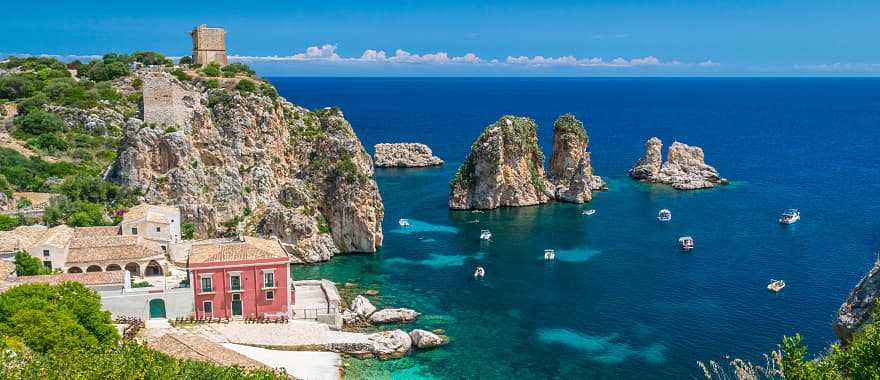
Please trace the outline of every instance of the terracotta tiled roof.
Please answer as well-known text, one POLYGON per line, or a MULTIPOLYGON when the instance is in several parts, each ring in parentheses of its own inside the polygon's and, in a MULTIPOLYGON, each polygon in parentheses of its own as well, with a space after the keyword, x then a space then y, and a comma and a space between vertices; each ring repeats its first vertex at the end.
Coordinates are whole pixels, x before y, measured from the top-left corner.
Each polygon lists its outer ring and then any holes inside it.
POLYGON ((74 229, 65 225, 59 225, 48 230, 38 242, 40 244, 46 244, 61 248, 66 247, 72 238, 74 233, 74 229))
POLYGON ((169 223, 169 220, 159 211, 174 212, 178 212, 177 208, 172 206, 141 204, 127 210, 123 216, 123 220, 127 222, 138 220, 144 218, 148 221, 159 223, 169 223))
POLYGON ((100 226, 98 227, 76 227, 74 230, 74 238, 98 237, 105 236, 110 236, 119 235, 119 226, 100 226))
POLYGON ((15 270, 15 263, 11 261, 4 260, 0 260, 0 281, 4 280, 12 274, 15 270))
POLYGON ((237 365, 246 369, 268 369, 268 367, 259 362, 230 349, 201 337, 190 333, 175 332, 166 334, 149 343, 149 347, 155 350, 180 359, 193 360, 218 364, 224 366, 228 366, 237 365))
POLYGON ((190 263, 224 262, 274 258, 288 258, 288 256, 278 241, 252 237, 243 237, 230 239, 223 241, 214 241, 204 244, 195 243, 192 247, 192 252, 190 256, 190 263))
POLYGON ((118 235, 114 236, 96 236, 71 239, 67 261, 69 267, 71 263, 85 263, 115 260, 134 260, 152 258, 163 254, 158 244, 147 240, 141 240, 136 236, 125 236, 118 235))
POLYGON ((95 285, 124 284, 125 271, 118 271, 98 272, 82 273, 41 275, 33 276, 19 276, 15 282, 20 283, 46 283, 52 285, 56 285, 68 281, 80 282, 85 285, 95 285))
POLYGON ((11 231, 6 231, 0 232, 0 251, 15 251, 29 247, 38 244, 47 244, 59 247, 64 247, 73 235, 73 229, 67 226, 62 225, 50 228, 40 225, 32 225, 28 226, 21 226, 11 231))

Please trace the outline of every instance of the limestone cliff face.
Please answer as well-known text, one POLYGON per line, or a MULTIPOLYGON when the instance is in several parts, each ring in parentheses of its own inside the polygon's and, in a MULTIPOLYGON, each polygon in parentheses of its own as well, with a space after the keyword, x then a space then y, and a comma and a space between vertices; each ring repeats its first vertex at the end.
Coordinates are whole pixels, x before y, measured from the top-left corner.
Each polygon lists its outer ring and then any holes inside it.
POLYGON ((694 147, 678 142, 673 142, 668 151, 666 163, 662 163, 662 143, 660 139, 653 137, 645 143, 645 154, 629 172, 630 176, 635 179, 647 182, 669 185, 678 190, 689 190, 714 187, 715 184, 726 184, 728 180, 721 178, 715 168, 705 163, 703 150, 698 147, 694 147))
POLYGON ((880 260, 878 260, 870 271, 864 276, 850 293, 847 298, 838 311, 833 327, 835 333, 841 341, 845 344, 849 343, 852 339, 853 333, 860 331, 863 325, 867 323, 875 323, 873 313, 876 308, 880 306, 880 271, 880 260))
POLYGON ((158 110, 172 113, 170 119, 184 115, 182 125, 158 125, 129 118, 117 159, 109 176, 126 187, 141 189, 146 202, 180 205, 184 221, 195 222, 199 236, 212 236, 236 232, 278 237, 297 260, 308 262, 326 260, 337 252, 374 252, 382 243, 381 224, 384 212, 377 186, 373 179, 373 163, 340 110, 331 108, 313 111, 294 105, 281 98, 221 88, 211 89, 179 81, 166 73, 137 73, 143 77, 145 85, 157 80, 172 87, 171 93, 187 94, 171 108, 158 110))
POLYGON ((590 154, 587 150, 589 139, 582 123, 573 115, 567 114, 559 117, 554 124, 553 148, 548 175, 549 180, 554 186, 554 195, 557 200, 566 202, 577 203, 589 202, 592 198, 592 191, 607 189, 607 185, 600 177, 593 174, 590 154))
POLYGON ((551 186, 545 177, 543 163, 545 157, 538 144, 535 122, 529 118, 505 115, 485 129, 473 144, 467 157, 450 184, 449 209, 491 209, 504 206, 525 206, 545 203, 553 197, 551 186))

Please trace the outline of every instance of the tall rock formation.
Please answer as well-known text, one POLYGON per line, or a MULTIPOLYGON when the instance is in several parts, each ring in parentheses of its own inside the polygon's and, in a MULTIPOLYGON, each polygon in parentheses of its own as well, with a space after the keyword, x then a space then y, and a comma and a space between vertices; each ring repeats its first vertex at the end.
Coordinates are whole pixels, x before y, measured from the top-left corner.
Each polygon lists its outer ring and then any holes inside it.
POLYGON ((641 181, 669 185, 678 190, 689 190, 714 187, 715 184, 726 184, 727 180, 721 177, 715 168, 705 163, 703 150, 698 147, 694 147, 678 142, 673 142, 668 151, 666 163, 662 163, 662 143, 660 139, 652 137, 645 144, 645 152, 643 156, 629 172, 631 177, 641 181))
POLYGON ((861 329, 864 324, 869 323, 874 323, 874 311, 880 308, 880 260, 878 260, 868 273, 863 277, 849 294, 845 301, 839 309, 833 326, 833 330, 843 344, 848 344, 852 339, 853 334, 861 329))
POLYGON ((559 117, 554 124, 553 145, 548 178, 554 186, 554 195, 557 200, 572 203, 582 203, 591 201, 593 190, 607 190, 607 185, 599 176, 593 175, 593 170, 591 164, 591 154, 587 151, 589 139, 582 123, 573 114, 566 114, 559 117))
MULTIPOLYGON (((307 262, 326 260, 337 252, 374 252, 382 243, 381 225, 384 210, 373 174, 373 163, 339 109, 329 108, 312 111, 292 104, 268 91, 242 92, 232 89, 233 82, 222 88, 209 89, 190 82, 182 82, 165 73, 137 72, 145 84, 167 86, 166 92, 187 95, 172 106, 158 104, 160 111, 175 113, 166 119, 183 121, 176 125, 159 125, 128 119, 119 153, 109 177, 129 188, 140 188, 146 202, 180 205, 184 221, 195 222, 199 236, 214 236, 226 233, 244 233, 278 237, 297 260, 307 262)), ((158 98, 143 102, 148 108, 164 100, 158 98)))
POLYGON ((465 161, 458 170, 450 184, 449 209, 491 209, 504 206, 525 206, 545 203, 553 197, 551 187, 544 174, 544 155, 538 144, 535 122, 530 118, 505 115, 485 129, 473 144, 465 161))
POLYGON ((601 177, 593 175, 590 159, 590 155, 587 151, 588 139, 582 123, 571 114, 560 116, 554 127, 553 153, 551 158, 549 174, 544 172, 544 155, 538 144, 536 126, 533 120, 524 117, 504 116, 495 123, 487 127, 473 144, 469 154, 450 184, 452 188, 449 199, 449 209, 490 209, 509 206, 524 206, 540 204, 553 200, 577 203, 590 202, 593 190, 605 190, 607 186, 601 177))

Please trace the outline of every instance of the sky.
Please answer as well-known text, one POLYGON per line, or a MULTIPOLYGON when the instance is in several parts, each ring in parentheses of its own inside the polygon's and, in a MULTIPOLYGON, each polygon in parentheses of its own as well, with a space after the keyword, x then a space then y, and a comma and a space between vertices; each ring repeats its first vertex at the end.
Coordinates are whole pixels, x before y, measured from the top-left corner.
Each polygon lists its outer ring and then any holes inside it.
POLYGON ((607 75, 880 75, 880 1, 815 1, 811 0, 717 1, 556 1, 412 1, 362 0, 340 1, 183 1, 153 0, 147 2, 71 1, 40 0, 38 6, 21 0, 6 3, 0 30, 0 55, 52 55, 67 59, 89 57, 109 52, 158 51, 173 57, 191 54, 190 29, 201 23, 226 28, 228 53, 233 61, 247 62, 264 75, 317 76, 356 75, 375 76, 418 75, 551 75, 578 76, 607 75))

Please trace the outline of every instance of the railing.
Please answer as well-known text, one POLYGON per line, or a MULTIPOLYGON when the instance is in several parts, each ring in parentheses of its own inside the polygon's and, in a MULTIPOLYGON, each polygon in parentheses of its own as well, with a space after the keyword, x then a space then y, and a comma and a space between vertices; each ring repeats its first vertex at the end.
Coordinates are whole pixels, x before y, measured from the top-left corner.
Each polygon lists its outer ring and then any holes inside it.
POLYGON ((327 307, 317 308, 291 309, 292 319, 307 320, 317 320, 319 315, 325 315, 338 313, 340 309, 328 305, 327 307))

